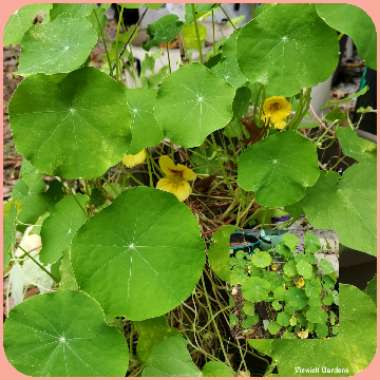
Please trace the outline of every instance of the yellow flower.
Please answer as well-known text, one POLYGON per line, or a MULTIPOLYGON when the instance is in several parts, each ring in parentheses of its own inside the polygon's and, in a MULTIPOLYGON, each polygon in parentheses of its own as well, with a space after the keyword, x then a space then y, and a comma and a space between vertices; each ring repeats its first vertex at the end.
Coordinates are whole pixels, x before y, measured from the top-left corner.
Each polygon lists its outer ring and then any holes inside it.
POLYGON ((291 104, 287 101, 285 97, 279 96, 273 96, 268 98, 264 101, 262 118, 265 123, 268 124, 270 123, 273 127, 277 129, 281 129, 285 128, 286 124, 286 118, 290 115, 291 111, 291 104))
POLYGON ((305 283, 304 279, 303 277, 299 277, 295 282, 295 284, 297 288, 301 288, 304 287, 305 283))
POLYGON ((160 157, 159 162, 160 167, 165 177, 159 180, 156 186, 158 189, 172 193, 181 201, 183 201, 187 199, 191 193, 191 187, 188 182, 195 180, 196 174, 192 170, 181 164, 175 164, 169 156, 165 155, 160 157))
POLYGON ((123 157, 122 161, 125 166, 129 168, 132 168, 145 162, 146 156, 146 150, 144 149, 142 150, 136 154, 127 154, 123 157))

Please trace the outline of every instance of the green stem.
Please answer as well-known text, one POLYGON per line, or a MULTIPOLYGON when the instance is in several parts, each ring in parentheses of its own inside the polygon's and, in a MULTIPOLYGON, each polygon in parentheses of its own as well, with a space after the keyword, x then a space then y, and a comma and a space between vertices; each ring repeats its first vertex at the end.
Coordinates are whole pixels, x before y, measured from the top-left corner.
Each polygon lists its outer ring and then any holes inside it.
POLYGON ((199 31, 198 24, 196 16, 195 5, 193 4, 191 4, 192 11, 194 22, 194 24, 196 35, 198 49, 200 62, 203 64, 202 46, 201 45, 200 35, 199 31))
POLYGON ((236 32, 237 29, 236 27, 229 16, 222 6, 223 5, 219 4, 220 8, 226 17, 228 21, 236 32))
POLYGON ((105 38, 104 35, 103 30, 100 23, 96 10, 93 11, 96 19, 99 30, 99 31, 103 45, 104 45, 105 52, 107 59, 108 64, 111 77, 112 75, 113 77, 113 70, 111 61, 105 38))
POLYGON ((121 23, 123 19, 124 8, 125 7, 121 6, 121 10, 119 14, 119 18, 116 31, 116 35, 115 39, 116 43, 116 50, 115 55, 116 63, 115 61, 116 67, 116 76, 117 80, 120 80, 120 71, 119 52, 119 38, 121 23))
MULTIPOLYGON (((213 322, 214 329, 219 341, 226 363, 232 368, 231 364, 224 346, 223 340, 217 324, 215 320, 216 319, 212 319, 212 324, 213 322)), ((201 279, 205 297, 206 299, 208 309, 210 314, 212 315, 213 313, 212 309, 207 290, 204 279, 203 273, 201 279)))
POLYGON ((212 20, 212 33, 213 49, 213 53, 215 56, 216 52, 215 37, 215 24, 214 15, 214 11, 212 8, 211 12, 212 20))
POLYGON ((34 258, 30 255, 28 251, 27 251, 20 245, 17 247, 19 248, 24 252, 25 256, 26 256, 30 259, 42 270, 50 277, 52 278, 55 283, 57 283, 59 282, 57 278, 50 272, 41 264, 34 258))
POLYGON ((151 157, 150 152, 147 151, 147 164, 149 177, 149 181, 150 187, 154 187, 153 183, 152 166, 151 157))
POLYGON ((169 45, 167 42, 166 47, 167 57, 168 61, 169 71, 170 75, 172 73, 171 64, 169 50, 169 45))
MULTIPOLYGON (((122 50, 119 55, 119 59, 123 56, 126 50, 130 43, 133 39, 140 25, 148 11, 149 8, 146 8, 145 10, 135 25, 133 30, 128 39, 124 45, 122 50)), ((115 65, 113 65, 112 68, 112 72, 114 71, 115 67, 115 65)))

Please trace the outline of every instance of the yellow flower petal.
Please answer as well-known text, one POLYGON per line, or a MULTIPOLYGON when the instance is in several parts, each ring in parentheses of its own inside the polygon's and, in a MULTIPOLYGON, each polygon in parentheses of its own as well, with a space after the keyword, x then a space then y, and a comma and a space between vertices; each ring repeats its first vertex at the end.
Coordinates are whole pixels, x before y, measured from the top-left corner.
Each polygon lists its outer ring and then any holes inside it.
POLYGON ((297 288, 301 288, 304 287, 305 283, 304 279, 303 277, 299 277, 295 282, 295 284, 297 288))
POLYGON ((136 154, 127 154, 123 157, 122 161, 125 166, 129 168, 132 168, 145 162, 146 158, 146 150, 144 149, 142 150, 136 154))
POLYGON ((192 181, 196 179, 197 176, 195 172, 191 169, 183 165, 179 165, 184 167, 183 176, 184 179, 188 181, 192 181))
POLYGON ((191 181, 195 180, 196 176, 196 174, 189 168, 184 165, 180 164, 175 164, 169 156, 165 155, 160 157, 159 162, 159 163, 161 170, 166 177, 177 177, 181 179, 183 179, 187 181, 191 181))
POLYGON ((166 177, 159 180, 155 188, 165 191, 169 192, 175 195, 178 199, 178 200, 183 201, 187 199, 190 195, 192 190, 190 185, 186 180, 182 180, 174 179, 170 177, 166 177))
POLYGON ((159 165, 164 175, 169 176, 172 174, 172 170, 175 170, 176 166, 172 159, 168 156, 166 155, 162 155, 164 156, 160 156, 159 161, 159 165))
POLYGON ((273 127, 277 129, 281 129, 285 128, 286 124, 286 118, 290 115, 291 111, 291 105, 285 97, 279 96, 273 96, 266 99, 263 106, 263 110, 262 119, 266 124, 271 123, 273 127))

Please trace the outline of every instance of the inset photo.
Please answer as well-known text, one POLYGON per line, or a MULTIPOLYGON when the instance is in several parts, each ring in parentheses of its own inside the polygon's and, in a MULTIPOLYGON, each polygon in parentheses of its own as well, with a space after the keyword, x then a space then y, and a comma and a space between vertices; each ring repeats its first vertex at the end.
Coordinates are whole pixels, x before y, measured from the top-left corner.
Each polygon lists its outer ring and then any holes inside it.
POLYGON ((339 334, 339 244, 337 236, 333 231, 323 230, 270 230, 238 229, 230 236, 231 251, 230 264, 231 300, 234 306, 230 318, 234 336, 247 339, 308 339, 333 337, 339 334))

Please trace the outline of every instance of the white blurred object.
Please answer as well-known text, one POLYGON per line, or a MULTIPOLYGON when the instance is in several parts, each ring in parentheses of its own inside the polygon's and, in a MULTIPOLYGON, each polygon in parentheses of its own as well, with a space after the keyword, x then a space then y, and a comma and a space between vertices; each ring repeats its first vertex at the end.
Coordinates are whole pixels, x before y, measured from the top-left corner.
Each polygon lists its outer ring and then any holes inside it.
POLYGON ((170 13, 176 15, 179 19, 180 21, 185 22, 185 4, 169 3, 168 2, 165 6, 166 10, 170 13))
MULTIPOLYGON (((15 306, 24 300, 27 289, 31 286, 37 287, 40 293, 45 293, 52 290, 53 282, 52 278, 27 256, 25 255, 25 251, 39 263, 38 254, 41 248, 41 239, 39 235, 32 233, 33 227, 32 225, 26 229, 19 245, 14 254, 15 262, 9 273, 7 288, 8 287, 10 296, 8 301, 9 303, 8 311, 15 306)), ((50 265, 44 267, 48 270, 50 270, 50 265)))

